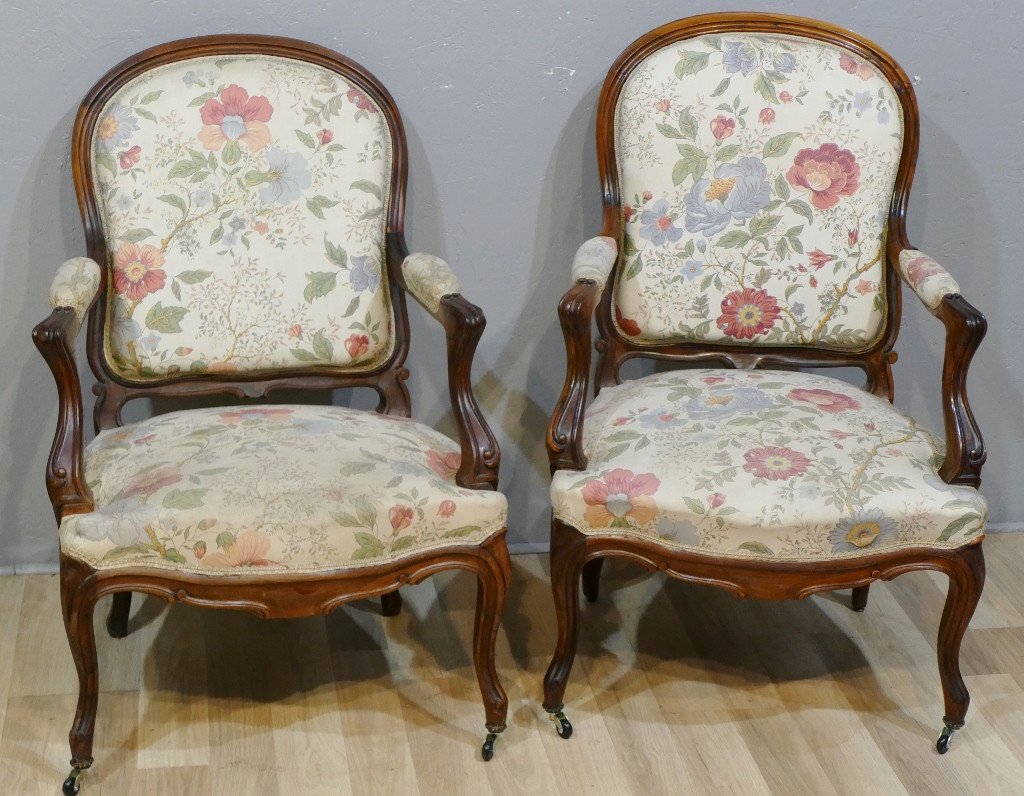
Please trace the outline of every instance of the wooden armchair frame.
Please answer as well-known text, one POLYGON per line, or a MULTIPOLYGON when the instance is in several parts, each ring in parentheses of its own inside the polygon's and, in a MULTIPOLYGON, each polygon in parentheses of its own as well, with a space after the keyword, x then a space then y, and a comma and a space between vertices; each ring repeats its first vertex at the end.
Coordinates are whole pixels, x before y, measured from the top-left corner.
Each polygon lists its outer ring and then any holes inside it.
MULTIPOLYGON (((620 335, 614 322, 612 296, 617 272, 622 266, 621 252, 605 284, 580 279, 560 300, 558 311, 567 351, 567 376, 546 436, 552 471, 587 469, 582 445, 586 396, 590 386, 592 318, 596 317, 598 331, 595 391, 621 383, 620 369, 627 360, 642 357, 694 366, 718 365, 729 368, 859 367, 867 374, 867 391, 893 401, 892 363, 901 314, 899 252, 911 248, 906 236, 905 212, 917 157, 919 134, 918 108, 910 82, 896 62, 874 44, 843 29, 813 20, 771 14, 723 13, 688 18, 659 27, 631 44, 612 66, 604 84, 597 111, 597 157, 603 196, 603 235, 621 244, 624 232, 613 124, 619 95, 633 69, 655 51, 691 36, 747 32, 792 35, 842 46, 876 67, 895 89, 904 113, 904 143, 888 218, 885 287, 889 300, 882 333, 871 347, 856 353, 830 351, 822 348, 684 344, 642 345, 620 335)), ((934 570, 947 574, 950 584, 938 636, 938 663, 945 704, 944 728, 937 744, 938 752, 946 752, 953 732, 962 727, 970 699, 958 666, 961 642, 981 594, 985 571, 981 540, 955 550, 909 549, 857 558, 795 563, 684 554, 653 541, 588 535, 554 518, 551 533, 552 584, 559 628, 557 646, 544 683, 544 705, 564 738, 573 731, 563 712, 565 688, 575 655, 579 630, 579 584, 590 601, 597 600, 601 567, 606 557, 624 558, 684 581, 719 586, 739 595, 765 599, 801 599, 817 592, 853 588, 853 610, 865 609, 870 583, 915 570, 934 570)), ((946 327, 946 340, 942 379, 942 399, 947 453, 939 474, 946 483, 979 487, 986 451, 966 393, 967 370, 987 328, 985 317, 959 294, 949 294, 931 311, 946 327)))
MULTIPOLYGON (((75 558, 61 554, 61 597, 64 622, 79 678, 80 694, 70 737, 72 771, 64 785, 64 793, 77 793, 83 772, 93 763, 92 748, 98 697, 98 664, 92 612, 99 598, 114 595, 107 626, 112 637, 126 636, 132 591, 153 595, 174 602, 247 611, 269 618, 287 618, 328 613, 348 601, 381 595, 384 615, 397 615, 402 604, 397 590, 445 569, 462 569, 478 577, 473 659, 485 706, 487 734, 483 755, 490 760, 496 735, 506 727, 507 698, 497 676, 494 660, 497 632, 511 573, 504 529, 481 545, 465 544, 403 557, 389 563, 307 575, 272 575, 241 578, 129 567, 100 571, 75 558)), ((129 80, 159 66, 196 57, 251 53, 300 60, 334 71, 371 98, 384 113, 393 147, 386 229, 386 261, 396 340, 391 356, 375 370, 353 374, 340 368, 318 366, 278 373, 179 375, 134 383, 113 372, 102 353, 109 269, 103 266, 100 285, 88 306, 87 357, 96 380, 94 422, 97 431, 120 426, 123 405, 139 397, 188 398, 221 394, 255 400, 285 389, 316 391, 368 386, 379 394, 377 413, 408 417, 411 410, 405 363, 410 341, 402 263, 408 253, 403 231, 408 164, 406 139, 398 109, 384 86, 362 66, 328 49, 291 39, 251 35, 230 35, 186 39, 151 48, 122 62, 107 73, 84 99, 75 122, 72 146, 73 179, 85 229, 88 257, 104 265, 110 260, 95 196, 90 147, 92 132, 107 100, 129 80)), ((59 402, 57 428, 46 468, 46 483, 58 525, 65 516, 94 511, 94 500, 85 479, 83 397, 75 356, 75 340, 82 322, 71 307, 58 307, 33 330, 33 339, 55 377, 59 402)), ((486 322, 480 309, 456 293, 442 297, 436 310, 423 306, 443 326, 447 341, 449 389, 461 447, 461 463, 455 479, 460 487, 485 490, 496 489, 500 456, 498 444, 478 406, 471 387, 471 363, 486 322)))

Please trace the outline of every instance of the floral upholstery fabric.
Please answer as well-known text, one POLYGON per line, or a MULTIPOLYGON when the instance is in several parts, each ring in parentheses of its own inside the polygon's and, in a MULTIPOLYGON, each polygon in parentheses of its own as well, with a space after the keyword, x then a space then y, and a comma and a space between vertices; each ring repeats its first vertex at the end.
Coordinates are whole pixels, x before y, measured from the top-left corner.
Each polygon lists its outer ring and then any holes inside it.
POLYGON ((599 236, 590 239, 583 243, 575 254, 572 266, 572 274, 573 282, 584 280, 594 281, 603 290, 610 272, 614 265, 617 255, 617 245, 613 238, 603 236, 599 236))
POLYGON ((813 560, 870 554, 912 546, 955 548, 975 540, 983 533, 987 512, 985 499, 971 487, 946 485, 936 474, 944 456, 942 443, 884 400, 848 384, 826 377, 792 372, 695 369, 655 375, 603 390, 587 413, 584 436, 588 471, 557 471, 551 491, 556 517, 585 533, 642 536, 676 549, 717 555, 798 560, 813 560))
POLYGON ((329 364, 361 371, 377 366, 392 350, 392 319, 382 262, 391 162, 390 132, 379 108, 359 89, 323 67, 278 57, 240 55, 186 60, 146 72, 122 88, 103 108, 93 132, 93 176, 109 253, 109 305, 105 346, 107 362, 121 375, 135 381, 187 372, 191 373, 290 369, 329 364))
POLYGON ((954 278, 936 261, 922 252, 915 250, 902 250, 899 256, 899 270, 904 279, 924 304, 933 309, 937 307, 945 296, 960 293, 960 287, 954 278))
POLYGON ((888 211, 902 147, 902 110, 892 87, 874 68, 836 47, 798 38, 765 34, 732 34, 691 38, 654 52, 635 68, 622 90, 616 113, 616 143, 624 217, 624 261, 616 283, 615 316, 620 332, 639 341, 653 343, 701 342, 756 345, 815 345, 845 350, 866 349, 881 333, 885 310, 884 247, 888 211))
POLYGON ((49 292, 50 307, 70 307, 74 309, 79 320, 82 321, 89 306, 98 290, 101 279, 101 273, 99 265, 89 258, 77 257, 68 260, 60 266, 52 281, 49 292))
POLYGON ((447 262, 435 256, 422 253, 414 253, 407 256, 401 266, 408 290, 431 311, 437 313, 443 296, 461 293, 461 288, 458 279, 447 262))
POLYGON ((505 527, 506 501, 500 493, 459 488, 454 481, 461 457, 456 442, 414 421, 332 406, 274 406, 183 410, 99 434, 86 450, 86 476, 96 500, 96 512, 65 517, 60 529, 62 550, 99 568, 143 566, 219 574, 317 571, 374 564, 435 547, 480 542, 505 527))

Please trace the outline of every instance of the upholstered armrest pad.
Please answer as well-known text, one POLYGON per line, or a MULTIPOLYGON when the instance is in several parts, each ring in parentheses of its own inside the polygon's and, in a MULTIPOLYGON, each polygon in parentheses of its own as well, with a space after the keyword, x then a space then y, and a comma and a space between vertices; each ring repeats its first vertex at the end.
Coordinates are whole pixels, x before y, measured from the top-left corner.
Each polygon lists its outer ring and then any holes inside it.
POLYGON ((574 283, 584 280, 590 280, 596 282, 599 288, 603 289, 617 256, 617 245, 615 240, 609 237, 599 236, 590 239, 583 243, 577 251, 572 264, 572 277, 574 283))
POLYGON ((937 308, 945 296, 960 293, 960 287, 954 278, 937 262, 921 251, 908 249, 899 252, 899 269, 902 276, 924 304, 933 309, 937 308))
POLYGON ((99 287, 101 276, 100 266, 93 260, 83 257, 77 257, 68 260, 60 266, 52 281, 49 292, 50 307, 70 307, 74 309, 79 320, 82 320, 99 287))
POLYGON ((408 290, 432 312, 437 312, 442 298, 448 295, 459 294, 461 290, 459 282, 451 268, 444 260, 432 255, 421 253, 411 253, 402 262, 402 271, 408 290))

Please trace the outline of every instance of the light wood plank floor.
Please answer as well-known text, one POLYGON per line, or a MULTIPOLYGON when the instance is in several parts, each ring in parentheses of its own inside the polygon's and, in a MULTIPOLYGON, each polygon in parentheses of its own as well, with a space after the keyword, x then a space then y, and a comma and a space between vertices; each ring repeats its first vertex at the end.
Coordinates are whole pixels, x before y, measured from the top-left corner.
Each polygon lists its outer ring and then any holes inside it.
MULTIPOLYGON (((1024 535, 993 535, 986 542, 990 576, 961 657, 973 699, 967 725, 944 758, 932 749, 943 715, 933 647, 945 590, 943 579, 919 572, 873 587, 867 612, 858 615, 848 609, 848 592, 783 603, 744 601, 719 591, 670 581, 624 565, 608 565, 600 603, 585 606, 580 651, 567 694, 567 711, 577 730, 568 742, 557 737, 539 706, 540 683, 553 644, 554 628, 544 557, 518 556, 499 649, 499 668, 510 697, 510 724, 489 764, 479 760, 483 715, 469 654, 475 586, 470 575, 444 575, 403 591, 406 603, 399 618, 382 619, 377 601, 348 605, 327 618, 271 621, 136 598, 128 639, 111 640, 101 628, 106 603, 97 614, 101 685, 94 767, 83 794, 331 794, 692 793, 1024 793, 1024 587, 1019 576, 1024 555, 1024 535)), ((0 794, 57 793, 68 756, 66 737, 75 706, 76 680, 60 619, 56 576, 0 577, 0 794)))

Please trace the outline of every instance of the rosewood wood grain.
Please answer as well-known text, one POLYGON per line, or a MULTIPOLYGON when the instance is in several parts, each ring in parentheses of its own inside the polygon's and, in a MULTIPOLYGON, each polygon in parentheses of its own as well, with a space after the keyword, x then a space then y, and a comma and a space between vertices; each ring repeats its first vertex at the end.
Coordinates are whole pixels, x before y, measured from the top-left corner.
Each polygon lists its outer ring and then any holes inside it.
MULTIPOLYGON (((582 444, 590 368, 591 322, 597 320, 595 391, 621 382, 621 365, 637 357, 673 362, 683 367, 767 368, 858 367, 866 373, 866 390, 893 401, 892 363, 902 313, 898 253, 908 247, 905 226, 906 208, 917 159, 919 127, 917 102, 907 76, 891 57, 867 40, 828 23, 773 14, 721 13, 683 19, 655 29, 629 46, 609 69, 597 110, 597 159, 603 198, 603 234, 618 241, 620 253, 603 292, 594 283, 573 284, 557 307, 567 350, 567 376, 547 431, 547 446, 552 471, 587 469, 582 444), (701 342, 646 345, 621 336, 613 320, 613 289, 622 266, 623 222, 615 139, 615 114, 619 96, 632 71, 650 54, 695 36, 743 32, 784 34, 841 46, 879 71, 893 87, 903 110, 904 140, 889 211, 884 282, 888 305, 878 339, 860 351, 840 351, 814 346, 743 346, 701 342)), ((946 710, 944 739, 962 724, 969 700, 959 669, 960 643, 981 592, 985 573, 980 539, 958 549, 913 548, 863 556, 797 563, 686 552, 655 539, 585 534, 553 517, 551 533, 551 579, 558 626, 557 647, 544 681, 544 706, 552 715, 561 710, 579 634, 579 587, 590 601, 598 598, 601 563, 605 557, 619 557, 685 581, 721 587, 738 596, 765 599, 803 598, 820 591, 852 588, 852 608, 865 609, 870 584, 911 571, 936 570, 949 576, 950 586, 939 632, 938 657, 946 710)), ((967 398, 967 369, 985 333, 985 318, 959 295, 947 296, 933 313, 945 324, 947 336, 941 387, 948 453, 939 474, 947 482, 978 487, 986 450, 967 398)))
MULTIPOLYGON (((399 110, 383 85, 359 64, 325 48, 286 38, 248 35, 221 35, 177 41, 146 50, 113 67, 87 95, 76 118, 72 141, 72 170, 90 258, 103 265, 100 286, 88 312, 87 353, 96 380, 94 422, 97 431, 121 425, 124 404, 140 398, 193 398, 216 395, 258 400, 281 390, 331 390, 364 386, 378 393, 377 413, 407 417, 412 414, 405 363, 409 346, 409 326, 399 251, 406 251, 403 233, 407 171, 407 146, 399 110), (109 282, 109 255, 96 198, 90 146, 99 116, 108 99, 129 81, 160 66, 196 57, 251 53, 283 57, 315 64, 338 74, 378 104, 391 136, 392 160, 385 229, 386 266, 395 340, 390 357, 378 367, 362 371, 330 366, 236 374, 183 374, 135 381, 113 371, 103 352, 109 282)), ((114 595, 106 628, 116 638, 127 634, 132 592, 208 607, 250 611, 264 617, 287 618, 328 612, 351 600, 379 596, 386 617, 400 612, 399 588, 446 569, 472 571, 479 580, 474 639, 474 662, 484 703, 488 733, 504 730, 508 703, 494 666, 495 640, 511 574, 504 529, 479 545, 453 545, 370 566, 311 575, 201 575, 142 566, 98 570, 63 553, 61 559, 61 593, 65 624, 80 681, 79 703, 70 737, 73 769, 64 792, 77 792, 79 772, 91 764, 97 700, 98 667, 92 617, 96 602, 105 595, 114 595)), ((74 343, 80 324, 72 308, 58 308, 33 331, 33 339, 54 374, 59 398, 58 425, 47 467, 47 487, 59 526, 65 516, 94 510, 94 501, 84 477, 82 389, 74 357, 74 343)), ((446 332, 450 393, 460 439, 462 461, 456 479, 462 487, 496 490, 501 451, 479 408, 471 387, 472 360, 486 321, 480 309, 460 296, 448 296, 435 316, 446 332)))

